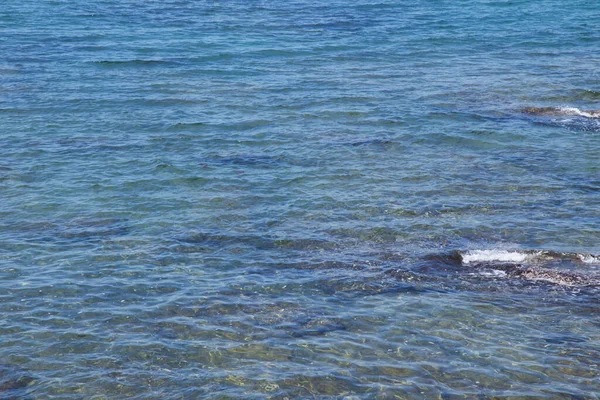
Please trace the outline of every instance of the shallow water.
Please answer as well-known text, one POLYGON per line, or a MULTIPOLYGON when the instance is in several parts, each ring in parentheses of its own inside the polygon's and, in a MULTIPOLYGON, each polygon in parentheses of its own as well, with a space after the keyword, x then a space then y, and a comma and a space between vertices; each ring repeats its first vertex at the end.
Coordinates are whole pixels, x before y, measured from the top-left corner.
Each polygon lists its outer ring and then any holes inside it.
POLYGON ((36 399, 205 399, 598 398, 600 267, 600 121, 587 111, 600 108, 599 44, 600 8, 586 1, 449 2, 333 1, 325 4, 304 0, 290 2, 122 1, 46 1, 34 4, 7 0, 0 9, 3 37, 0 61, 0 303, 0 397, 36 399), (530 113, 533 107, 561 112, 530 113))

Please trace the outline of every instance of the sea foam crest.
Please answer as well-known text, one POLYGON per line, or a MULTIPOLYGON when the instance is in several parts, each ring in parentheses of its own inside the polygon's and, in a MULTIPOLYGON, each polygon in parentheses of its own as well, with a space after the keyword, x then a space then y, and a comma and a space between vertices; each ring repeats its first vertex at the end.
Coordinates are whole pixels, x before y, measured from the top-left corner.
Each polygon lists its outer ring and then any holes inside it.
POLYGON ((461 259, 463 264, 481 263, 488 262, 524 263, 531 258, 532 254, 528 254, 523 252, 492 249, 490 250, 472 250, 461 253, 461 259))
POLYGON ((600 256, 591 254, 579 253, 567 253, 541 250, 537 251, 530 250, 526 251, 497 249, 483 249, 481 250, 472 250, 459 252, 462 264, 466 265, 473 264, 481 264, 485 263, 490 264, 510 263, 511 264, 531 264, 544 263, 552 261, 561 261, 580 262, 586 264, 600 264, 600 256))
POLYGON ((566 106, 560 107, 525 107, 523 110, 524 113, 540 116, 557 117, 583 117, 592 119, 596 119, 600 118, 600 110, 582 110, 576 107, 566 106))
POLYGON ((569 116, 580 116, 588 118, 596 118, 600 117, 600 113, 593 111, 587 111, 581 110, 575 107, 561 107, 557 109, 563 114, 569 116))
POLYGON ((577 254, 577 256, 582 263, 589 264, 593 264, 600 263, 600 258, 597 256, 596 256, 589 254, 577 254))

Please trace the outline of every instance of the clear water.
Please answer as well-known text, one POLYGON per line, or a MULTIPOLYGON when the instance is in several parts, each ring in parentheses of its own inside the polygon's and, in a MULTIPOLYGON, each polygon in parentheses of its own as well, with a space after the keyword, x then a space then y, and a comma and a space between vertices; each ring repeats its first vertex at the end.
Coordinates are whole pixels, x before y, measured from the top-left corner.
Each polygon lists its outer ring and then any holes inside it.
POLYGON ((38 399, 206 399, 599 398, 600 264, 594 254, 600 253, 600 120, 586 110, 600 109, 600 6, 594 1, 328 1, 193 1, 179 0, 27 1, 3 0, 0 15, 0 398, 38 399))

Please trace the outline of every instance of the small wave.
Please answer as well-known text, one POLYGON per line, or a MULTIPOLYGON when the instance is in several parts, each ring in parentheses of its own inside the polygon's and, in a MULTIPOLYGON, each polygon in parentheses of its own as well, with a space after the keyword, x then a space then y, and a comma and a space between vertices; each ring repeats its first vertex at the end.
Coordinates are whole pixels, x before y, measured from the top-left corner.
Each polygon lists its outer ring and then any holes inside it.
POLYGON ((579 258, 582 263, 587 264, 591 264, 600 263, 600 258, 597 256, 596 256, 589 254, 577 254, 576 256, 579 258))
POLYGON ((246 131, 264 127, 272 124, 273 121, 261 119, 250 119, 248 120, 232 123, 213 124, 196 121, 197 122, 178 122, 168 127, 168 131, 191 131, 199 129, 207 129, 231 131, 246 131))
POLYGON ((128 67, 151 66, 158 66, 174 64, 173 61, 164 60, 146 59, 129 59, 127 60, 102 60, 92 61, 92 63, 100 66, 111 67, 128 67))
POLYGON ((522 263, 532 256, 526 253, 517 251, 495 250, 473 250, 462 253, 460 253, 462 263, 466 265, 485 262, 516 263, 522 263))
POLYGON ((481 250, 470 250, 462 252, 458 251, 462 265, 470 265, 484 263, 490 264, 501 263, 507 263, 534 264, 565 261, 588 264, 600 264, 600 257, 592 254, 578 253, 560 252, 545 250, 514 250, 492 249, 483 249, 481 250))
POLYGON ((513 278, 525 280, 531 282, 543 282, 563 286, 600 286, 600 277, 594 272, 589 270, 573 269, 573 264, 600 264, 600 257, 591 254, 560 252, 541 250, 516 250, 489 249, 485 250, 471 250, 458 253, 458 257, 462 265, 474 268, 473 272, 480 276, 490 278, 513 278), (561 266, 556 268, 558 262, 561 266))
POLYGON ((598 110, 589 110, 587 111, 581 110, 575 107, 560 107, 558 110, 562 113, 567 116, 580 116, 588 118, 600 118, 600 111, 598 110))
POLYGON ((540 116, 559 116, 566 117, 570 116, 575 117, 595 118, 600 118, 600 110, 582 110, 578 108, 574 107, 525 107, 522 111, 527 114, 530 114, 540 116))

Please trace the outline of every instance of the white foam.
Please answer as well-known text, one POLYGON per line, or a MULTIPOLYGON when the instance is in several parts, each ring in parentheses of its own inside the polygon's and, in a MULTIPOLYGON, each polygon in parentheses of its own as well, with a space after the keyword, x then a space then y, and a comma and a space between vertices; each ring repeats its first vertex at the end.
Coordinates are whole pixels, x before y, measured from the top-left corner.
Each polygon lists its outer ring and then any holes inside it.
POLYGON ((581 261, 583 263, 587 264, 591 264, 600 263, 600 259, 599 257, 588 254, 577 254, 577 256, 581 261))
POLYGON ((544 251, 524 251, 514 250, 492 249, 484 250, 472 250, 461 252, 461 260, 464 265, 480 263, 524 263, 531 264, 548 262, 553 260, 560 261, 573 261, 578 260, 582 263, 587 264, 600 264, 600 256, 596 255, 581 253, 555 253, 544 251))
POLYGON ((493 250, 472 250, 461 254, 462 262, 463 264, 467 264, 487 262, 497 262, 520 263, 527 261, 532 255, 523 252, 492 249, 493 250))
POLYGON ((480 274, 480 275, 488 277, 501 278, 506 277, 508 274, 504 271, 492 269, 492 270, 481 271, 480 274))
POLYGON ((566 115, 573 116, 582 116, 588 118, 596 118, 600 117, 599 113, 593 112, 595 113, 583 111, 575 107, 560 107, 558 110, 566 115))

